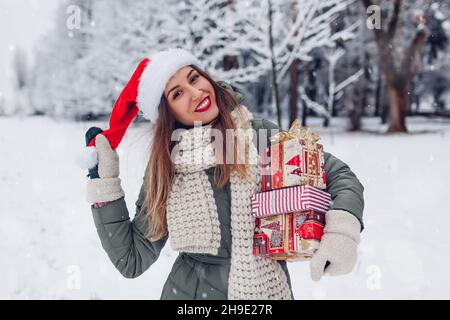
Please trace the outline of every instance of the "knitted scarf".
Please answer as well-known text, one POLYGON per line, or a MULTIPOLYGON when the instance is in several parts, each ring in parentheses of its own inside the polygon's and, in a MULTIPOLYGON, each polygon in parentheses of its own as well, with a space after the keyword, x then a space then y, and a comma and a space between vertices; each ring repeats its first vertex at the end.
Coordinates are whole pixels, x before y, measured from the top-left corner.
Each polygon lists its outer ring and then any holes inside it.
MULTIPOLYGON (((220 246, 221 234, 218 213, 211 184, 204 170, 217 165, 213 144, 211 140, 211 126, 207 125, 183 131, 179 136, 178 142, 172 153, 172 158, 175 168, 175 174, 173 186, 167 203, 167 220, 170 242, 173 249, 182 252, 217 255, 220 246)), ((251 195, 260 190, 261 183, 259 167, 260 163, 257 150, 253 143, 253 132, 251 124, 252 115, 245 106, 241 105, 233 110, 231 114, 234 123, 237 129, 235 134, 240 139, 245 139, 247 146, 246 150, 248 162, 247 177, 242 180, 237 172, 232 171, 230 178, 231 202, 231 226, 232 240, 231 263, 228 285, 228 300, 267 300, 271 299, 282 300, 291 299, 290 291, 286 275, 277 261, 252 255, 252 250, 255 221, 251 213, 251 195)))

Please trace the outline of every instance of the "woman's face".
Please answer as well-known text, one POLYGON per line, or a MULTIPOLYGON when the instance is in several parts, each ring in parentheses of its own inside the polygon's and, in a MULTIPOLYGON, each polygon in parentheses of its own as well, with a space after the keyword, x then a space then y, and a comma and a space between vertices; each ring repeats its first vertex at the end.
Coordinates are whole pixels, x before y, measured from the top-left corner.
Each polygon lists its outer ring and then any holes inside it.
POLYGON ((202 125, 210 123, 218 116, 219 112, 213 87, 207 79, 199 74, 196 70, 189 66, 187 66, 178 70, 168 81, 164 90, 164 94, 168 102, 170 109, 177 121, 185 125, 193 126, 195 122, 202 121, 202 125))

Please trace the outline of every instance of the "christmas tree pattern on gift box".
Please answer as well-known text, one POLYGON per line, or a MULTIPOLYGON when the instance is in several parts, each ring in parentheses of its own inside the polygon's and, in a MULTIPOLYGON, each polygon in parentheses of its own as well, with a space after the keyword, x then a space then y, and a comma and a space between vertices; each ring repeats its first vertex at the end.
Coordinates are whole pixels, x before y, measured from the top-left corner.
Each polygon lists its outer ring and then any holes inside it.
POLYGON ((319 144, 314 145, 314 148, 308 148, 308 147, 303 140, 287 140, 282 145, 284 162, 282 163, 283 179, 283 187, 287 187, 307 184, 317 188, 324 189, 326 188, 326 179, 324 159, 323 146, 319 144))
POLYGON ((282 132, 270 138, 271 142, 271 146, 263 154, 265 159, 263 160, 267 166, 267 155, 270 155, 270 163, 271 183, 266 183, 269 179, 267 172, 265 171, 263 179, 265 183, 262 188, 262 191, 267 191, 271 189, 279 189, 292 186, 305 185, 309 185, 321 189, 326 189, 326 178, 323 145, 316 143, 320 138, 314 131, 306 127, 302 127, 295 120, 288 132, 282 132))
POLYGON ((288 247, 286 241, 286 231, 285 218, 283 215, 279 215, 260 219, 256 219, 256 226, 255 230, 254 239, 253 254, 263 256, 276 256, 285 255, 288 251, 288 247))

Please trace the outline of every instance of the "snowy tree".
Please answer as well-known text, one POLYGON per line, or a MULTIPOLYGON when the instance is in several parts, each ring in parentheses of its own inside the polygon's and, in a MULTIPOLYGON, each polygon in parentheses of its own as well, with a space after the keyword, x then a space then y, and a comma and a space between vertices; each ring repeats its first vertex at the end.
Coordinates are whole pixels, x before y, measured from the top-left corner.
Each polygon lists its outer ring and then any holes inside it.
POLYGON ((346 79, 340 83, 336 83, 335 74, 336 70, 336 66, 338 62, 343 56, 345 53, 344 49, 335 49, 325 56, 329 64, 328 71, 328 84, 329 82, 328 96, 326 110, 327 119, 329 119, 332 114, 334 114, 335 102, 335 97, 343 91, 346 87, 359 79, 363 75, 364 71, 363 69, 358 70, 357 72, 346 79))
POLYGON ((94 8, 94 18, 98 27, 92 43, 92 49, 86 63, 96 68, 90 70, 93 86, 97 91, 95 102, 96 113, 108 115, 115 100, 140 60, 158 51, 174 47, 188 47, 186 29, 180 20, 184 17, 177 11, 182 5, 173 0, 165 1, 133 1, 129 0, 121 1, 117 0, 112 1, 98 0, 94 8), (95 63, 102 60, 101 64, 95 63))
POLYGON ((35 105, 35 113, 48 113, 52 115, 85 119, 109 114, 115 100, 137 64, 139 60, 167 46, 174 46, 178 38, 167 34, 176 35, 180 29, 171 13, 163 6, 164 1, 141 1, 121 0, 108 1, 102 0, 78 1, 66 1, 60 4, 57 12, 55 29, 42 40, 36 51, 37 62, 32 77, 34 87, 32 94, 35 105))
POLYGON ((26 115, 28 112, 29 104, 27 92, 27 88, 29 85, 29 77, 30 79, 29 70, 29 66, 27 52, 20 48, 16 48, 14 52, 13 59, 13 76, 14 102, 15 109, 13 113, 19 115, 26 115))
MULTIPOLYGON (((292 13, 292 0, 280 0, 252 1, 233 1, 233 10, 222 11, 223 17, 211 31, 212 35, 206 40, 201 42, 200 52, 210 52, 204 58, 212 73, 218 78, 240 84, 251 82, 257 82, 259 78, 268 73, 272 74, 272 88, 274 88, 275 106, 279 110, 280 103, 277 98, 279 94, 278 86, 289 70, 294 60, 311 60, 309 54, 314 48, 326 46, 333 46, 335 41, 339 39, 347 40, 352 37, 352 32, 356 26, 351 26, 339 32, 333 32, 330 24, 352 1, 332 0, 319 2, 311 0, 300 0, 295 8, 295 12, 292 13), (240 55, 239 69, 223 70, 223 57, 240 55), (291 15, 295 18, 291 21, 285 18, 291 15)), ((278 122, 282 115, 278 111, 278 122)))
MULTIPOLYGON (((292 122, 297 116, 297 103, 301 102, 303 106, 324 117, 324 125, 327 126, 331 117, 336 115, 335 100, 341 98, 346 87, 353 83, 361 76, 362 72, 361 68, 349 68, 350 70, 343 72, 336 72, 339 66, 338 62, 343 56, 348 54, 347 46, 351 45, 356 37, 356 33, 357 28, 361 29, 361 23, 352 16, 347 20, 345 18, 351 6, 347 2, 347 5, 329 16, 329 26, 323 26, 326 30, 325 34, 328 38, 324 44, 312 48, 307 55, 306 59, 301 60, 297 57, 291 65, 290 72, 291 83, 290 94, 290 121, 292 122), (303 82, 297 79, 298 70, 299 66, 298 62, 302 62, 301 69, 309 79, 305 77, 303 82), (293 85, 299 81, 299 100, 297 97, 297 86, 293 85), (310 89, 305 88, 304 86, 310 87, 310 89), (321 76, 317 73, 323 73, 321 76)), ((302 124, 306 126, 306 117, 307 111, 304 107, 302 113, 302 124)), ((289 46, 287 52, 292 52, 292 46, 289 46)), ((297 1, 292 1, 294 10, 297 1)), ((297 32, 294 36, 299 36, 297 32)), ((309 52, 306 47, 305 52, 309 52)))
POLYGON ((89 109, 89 105, 94 93, 87 88, 89 82, 88 76, 81 61, 88 55, 90 40, 92 36, 92 29, 96 26, 92 25, 92 13, 93 1, 78 0, 76 1, 64 1, 59 4, 56 16, 56 26, 39 44, 36 50, 34 73, 32 77, 33 87, 30 94, 32 98, 35 113, 44 113, 59 116, 72 116, 85 113, 89 109))
POLYGON ((439 114, 445 114, 445 100, 444 95, 449 90, 450 76, 450 48, 449 44, 450 32, 450 24, 447 18, 450 14, 450 4, 442 2, 434 2, 426 12, 426 19, 429 30, 429 36, 425 45, 423 57, 422 61, 423 67, 416 76, 413 83, 414 87, 412 101, 415 105, 415 113, 420 112, 421 100, 423 96, 432 96, 431 112, 439 114))
POLYGON ((317 51, 325 62, 326 47, 331 50, 353 38, 358 24, 345 23, 342 28, 335 28, 336 20, 345 13, 352 0, 335 0, 319 1, 311 0, 271 0, 259 1, 213 0, 183 1, 105 0, 71 1, 65 0, 59 5, 55 29, 42 40, 36 50, 36 63, 31 74, 33 105, 35 112, 67 117, 90 118, 109 114, 111 107, 140 59, 160 50, 172 47, 182 47, 191 51, 202 61, 205 68, 215 79, 229 81, 239 88, 256 88, 253 93, 262 105, 258 110, 264 113, 264 106, 273 104, 281 121, 281 107, 290 95, 290 119, 297 117, 297 103, 303 103, 325 117, 336 111, 334 101, 340 99, 340 93, 335 90, 344 81, 360 69, 349 70, 343 79, 337 71, 336 82, 329 83, 327 76, 318 87, 323 97, 330 96, 324 101, 302 96, 304 83, 297 78, 304 71, 299 64, 313 62, 317 51))
POLYGON ((27 54, 24 50, 20 48, 16 48, 14 52, 13 60, 14 80, 14 85, 15 89, 20 90, 24 89, 27 86, 29 78, 29 70, 27 54))
MULTIPOLYGON (((388 23, 382 23, 380 28, 373 28, 376 43, 378 48, 381 70, 385 79, 389 104, 389 125, 388 132, 407 132, 405 120, 407 112, 409 108, 411 85, 412 80, 418 68, 418 58, 427 38, 426 23, 424 11, 418 9, 417 3, 414 3, 415 9, 413 14, 404 15, 405 20, 399 25, 408 26, 408 28, 398 28, 400 20, 402 20, 402 12, 405 13, 403 0, 394 0, 391 17, 388 23), (403 36, 396 37, 399 33, 403 36)), ((362 0, 363 4, 368 8, 377 4, 372 0, 362 0)), ((426 3, 422 3, 422 9, 426 3)))

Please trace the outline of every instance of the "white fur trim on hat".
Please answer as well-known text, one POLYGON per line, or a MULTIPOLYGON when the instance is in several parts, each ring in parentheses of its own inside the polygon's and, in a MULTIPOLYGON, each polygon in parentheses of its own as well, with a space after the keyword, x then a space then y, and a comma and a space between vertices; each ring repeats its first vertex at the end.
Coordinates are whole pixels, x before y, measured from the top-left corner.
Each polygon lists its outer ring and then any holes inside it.
POLYGON ((155 123, 158 117, 158 106, 168 80, 182 67, 193 64, 199 66, 200 66, 200 61, 189 52, 183 49, 177 48, 158 52, 149 57, 150 61, 145 68, 141 76, 139 83, 137 97, 137 104, 139 109, 143 112, 144 118, 154 123, 155 123))

